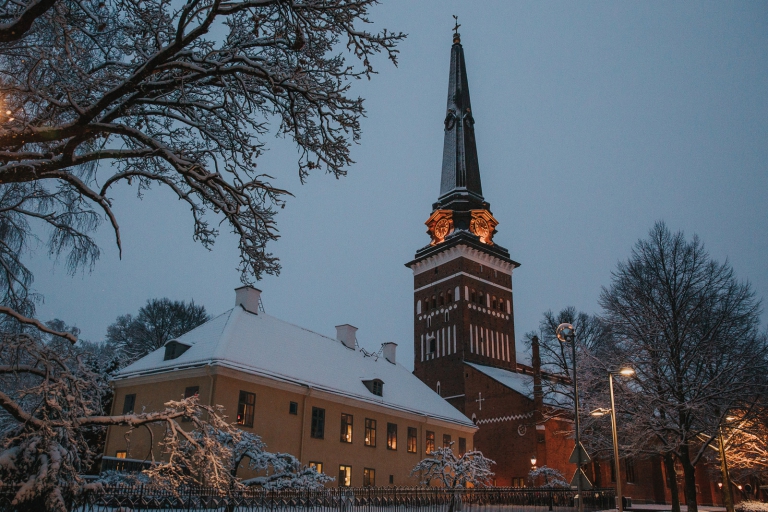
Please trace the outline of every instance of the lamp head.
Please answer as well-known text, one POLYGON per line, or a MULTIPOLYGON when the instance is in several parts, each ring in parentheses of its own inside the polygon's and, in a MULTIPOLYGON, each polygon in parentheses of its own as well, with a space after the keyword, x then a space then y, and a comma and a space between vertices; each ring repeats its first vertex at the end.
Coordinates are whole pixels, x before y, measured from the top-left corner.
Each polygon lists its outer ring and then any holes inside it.
POLYGON ((568 342, 572 342, 575 336, 575 330, 572 324, 566 323, 561 323, 556 330, 556 335, 559 341, 564 343, 568 342))
POLYGON ((610 413, 610 409, 603 408, 599 408, 590 412, 590 415, 594 417, 600 417, 610 413))
POLYGON ((723 483, 722 482, 718 482, 718 484, 717 484, 719 489, 722 489, 723 485, 723 483))
POLYGON ((530 460, 532 466, 535 466, 537 462, 537 458, 533 457, 530 460))
POLYGON ((617 372, 621 375, 625 377, 630 377, 636 374, 635 370, 631 367, 626 366, 628 367, 623 367, 617 372))

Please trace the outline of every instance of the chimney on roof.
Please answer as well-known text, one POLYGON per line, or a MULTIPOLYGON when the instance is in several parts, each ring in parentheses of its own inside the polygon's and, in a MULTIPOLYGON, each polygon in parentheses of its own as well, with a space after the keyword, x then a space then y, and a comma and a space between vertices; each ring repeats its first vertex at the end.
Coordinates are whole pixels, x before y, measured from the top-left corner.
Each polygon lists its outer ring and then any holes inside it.
POLYGON ((242 306, 247 311, 254 314, 258 314, 261 291, 249 285, 245 285, 235 289, 236 295, 236 306, 242 306))
POLYGON ((337 339, 341 341, 346 347, 355 350, 356 331, 359 329, 349 324, 344 324, 336 326, 337 335, 337 339))
POLYGON ((397 344, 393 342, 387 342, 382 344, 383 349, 382 351, 384 358, 392 364, 396 364, 396 352, 397 344))

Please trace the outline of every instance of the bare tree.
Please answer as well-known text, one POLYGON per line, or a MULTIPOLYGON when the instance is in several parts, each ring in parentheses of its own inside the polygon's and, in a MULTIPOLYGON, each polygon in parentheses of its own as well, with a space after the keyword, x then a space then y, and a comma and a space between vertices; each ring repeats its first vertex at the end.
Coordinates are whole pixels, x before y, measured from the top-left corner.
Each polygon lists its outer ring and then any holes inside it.
POLYGON ((689 242, 681 232, 673 233, 662 223, 657 223, 646 238, 636 244, 628 261, 620 263, 613 273, 611 287, 603 289, 600 300, 604 313, 603 319, 610 328, 618 356, 635 367, 636 377, 627 387, 631 392, 632 407, 625 407, 625 422, 637 437, 652 438, 659 452, 672 454, 683 466, 685 494, 689 512, 697 511, 695 467, 718 436, 719 428, 730 411, 740 411, 745 416, 761 409, 754 406, 765 398, 768 345, 759 331, 760 304, 748 283, 738 281, 728 263, 719 263, 711 259, 696 236, 689 242))
MULTIPOLYGON (((551 311, 545 312, 539 326, 539 330, 526 333, 525 342, 530 348, 534 337, 539 339, 540 360, 542 373, 542 392, 546 403, 550 405, 543 413, 546 417, 573 417, 573 398, 572 375, 573 370, 572 351, 570 346, 559 341, 556 335, 557 327, 563 323, 571 323, 576 331, 577 369, 580 373, 586 368, 587 362, 597 354, 609 352, 606 348, 610 342, 605 325, 598 317, 581 312, 572 307, 567 307, 556 314, 551 311)), ((585 400, 583 390, 580 394, 580 400, 585 400)), ((584 378, 578 374, 579 379, 584 378)))
POLYGON ((183 301, 172 301, 167 298, 148 300, 146 305, 142 306, 135 318, 129 314, 118 317, 115 323, 108 326, 105 340, 119 351, 121 358, 121 365, 125 366, 151 352, 163 347, 166 342, 183 334, 206 322, 210 319, 203 305, 195 305, 194 301, 188 304, 183 301))
POLYGON ((362 98, 350 96, 349 80, 372 76, 372 57, 381 51, 396 64, 396 45, 405 35, 386 31, 374 35, 362 29, 374 0, 187 0, 180 3, 161 0, 20 0, 0 6, 0 234, 0 281, 4 294, 0 311, 28 324, 35 324, 29 287, 33 276, 22 260, 43 224, 51 231, 47 246, 53 256, 65 256, 70 271, 90 266, 99 258, 99 250, 91 235, 103 218, 108 219, 120 247, 119 224, 112 208, 111 189, 121 182, 136 187, 139 197, 154 185, 166 187, 191 209, 195 238, 209 248, 218 234, 217 225, 224 221, 239 237, 241 279, 246 282, 280 270, 278 260, 265 249, 277 236, 273 215, 289 193, 271 183, 271 177, 255 168, 270 133, 291 139, 298 148, 298 173, 302 181, 312 169, 320 169, 340 177, 350 163, 350 145, 361 137, 359 119, 364 113, 362 98), (355 57, 349 62, 340 51, 345 47, 355 57))

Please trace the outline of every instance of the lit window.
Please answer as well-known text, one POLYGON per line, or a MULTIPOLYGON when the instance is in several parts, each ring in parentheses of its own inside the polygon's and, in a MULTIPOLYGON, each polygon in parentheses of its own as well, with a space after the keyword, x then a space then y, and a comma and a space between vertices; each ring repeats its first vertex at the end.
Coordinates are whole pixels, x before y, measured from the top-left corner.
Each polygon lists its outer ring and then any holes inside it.
POLYGON ((376 420, 365 418, 365 433, 364 442, 365 446, 376 447, 376 420))
POLYGON ((127 394, 124 399, 123 414, 129 414, 134 412, 136 398, 136 394, 127 394))
POLYGON ((325 409, 314 407, 312 409, 311 438, 323 439, 324 437, 325 409))
POLYGON ((397 425, 392 423, 387 423, 387 448, 390 450, 397 450, 397 425))
POLYGON ((353 416, 348 414, 341 414, 341 426, 340 441, 347 443, 352 443, 353 420, 353 416))
POLYGON ((363 483, 363 487, 371 487, 375 486, 375 470, 370 468, 364 468, 363 483))
POLYGON ((408 427, 407 446, 407 453, 417 453, 417 439, 418 433, 417 428, 413 427, 408 427))
POLYGON ((123 451, 117 451, 115 457, 120 459, 124 459, 127 458, 127 451, 123 451))
POLYGON ((426 454, 430 454, 434 452, 435 450, 435 433, 431 431, 427 431, 426 434, 426 454))
POLYGON ((451 436, 448 434, 444 434, 443 437, 443 448, 451 448, 452 441, 451 440, 451 436))
POLYGON ((309 467, 315 469, 317 473, 322 473, 323 471, 323 464, 322 462, 310 461, 309 463, 309 467))
POLYGON ((345 465, 339 465, 339 476, 338 481, 340 487, 351 487, 351 470, 352 470, 351 466, 345 465))
POLYGON ((255 404, 255 394, 244 391, 240 391, 239 396, 236 424, 248 427, 253 427, 254 412, 255 404))

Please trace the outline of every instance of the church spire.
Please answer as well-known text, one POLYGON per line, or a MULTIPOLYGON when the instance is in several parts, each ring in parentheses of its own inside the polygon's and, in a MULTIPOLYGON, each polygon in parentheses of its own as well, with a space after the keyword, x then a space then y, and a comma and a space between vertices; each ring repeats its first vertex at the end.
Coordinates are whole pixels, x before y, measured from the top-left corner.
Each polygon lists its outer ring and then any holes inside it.
POLYGON ((457 31, 453 34, 446 116, 444 122, 444 144, 440 196, 434 208, 464 211, 475 209, 484 209, 488 207, 483 199, 474 129, 474 119, 472 113, 464 54, 459 35, 457 31))

